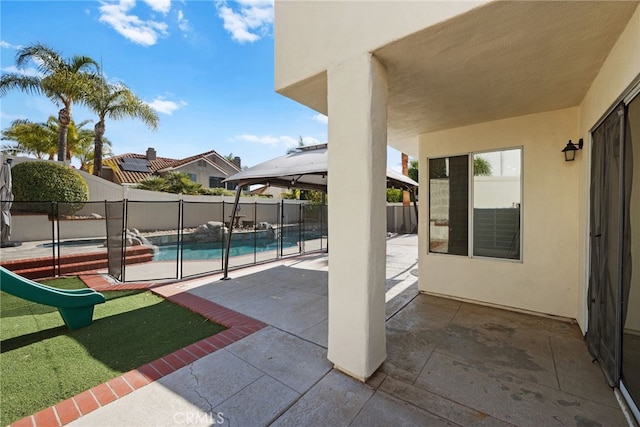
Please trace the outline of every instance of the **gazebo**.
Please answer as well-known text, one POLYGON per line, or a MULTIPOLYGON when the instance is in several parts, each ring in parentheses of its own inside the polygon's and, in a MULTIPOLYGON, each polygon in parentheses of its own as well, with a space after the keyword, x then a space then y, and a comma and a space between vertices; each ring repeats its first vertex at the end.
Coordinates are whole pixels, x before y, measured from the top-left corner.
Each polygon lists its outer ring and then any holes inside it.
MULTIPOLYGON (((264 162, 231 176, 223 181, 237 183, 236 195, 232 212, 236 212, 242 188, 249 185, 260 184, 288 188, 296 188, 306 190, 316 190, 326 193, 328 178, 328 143, 299 147, 293 152, 264 162)), ((415 190, 418 186, 417 182, 391 169, 386 169, 387 188, 396 188, 411 192, 414 196, 414 208, 417 216, 417 205, 415 199, 415 190)), ((224 268, 224 279, 228 279, 228 259, 233 227, 230 227, 227 239, 227 247, 224 268)))

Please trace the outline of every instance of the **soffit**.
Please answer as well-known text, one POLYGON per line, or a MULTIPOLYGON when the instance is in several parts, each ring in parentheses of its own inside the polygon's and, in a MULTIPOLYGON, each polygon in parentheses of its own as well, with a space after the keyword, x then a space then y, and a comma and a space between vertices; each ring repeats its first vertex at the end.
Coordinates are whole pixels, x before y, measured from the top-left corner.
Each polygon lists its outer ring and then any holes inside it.
POLYGON ((277 91, 279 93, 305 105, 310 108, 327 116, 328 111, 327 90, 327 72, 323 72, 277 91))
MULTIPOLYGON (((495 1, 374 50, 374 54, 388 69, 388 140, 390 145, 413 156, 418 155, 418 134, 540 112, 578 106, 581 102, 613 46, 639 3, 626 1, 495 1)), ((278 92, 327 115, 327 73, 322 73, 278 91, 278 92)))
POLYGON ((578 106, 581 102, 613 46, 639 3, 606 1, 551 2, 494 2, 380 48, 373 53, 387 67, 389 88, 388 111, 389 144, 406 150, 409 154, 417 154, 417 135, 429 132, 511 117, 578 106))

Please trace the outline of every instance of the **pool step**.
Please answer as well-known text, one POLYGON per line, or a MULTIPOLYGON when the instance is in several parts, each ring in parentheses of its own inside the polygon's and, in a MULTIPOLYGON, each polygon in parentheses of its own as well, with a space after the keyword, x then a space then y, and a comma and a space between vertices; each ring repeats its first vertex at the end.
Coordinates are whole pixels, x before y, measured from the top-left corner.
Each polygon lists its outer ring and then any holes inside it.
MULTIPOLYGON (((60 267, 59 274, 70 274, 94 270, 108 268, 107 250, 98 252, 92 252, 81 254, 60 255, 60 267)), ((2 266, 24 277, 31 279, 37 279, 51 277, 55 276, 54 261, 52 257, 40 257, 27 259, 6 261, 1 263, 2 266)), ((139 263, 150 262, 153 258, 153 251, 149 248, 145 246, 136 246, 127 248, 125 258, 125 264, 130 265, 139 263)), ((57 268, 57 258, 55 262, 57 268)))

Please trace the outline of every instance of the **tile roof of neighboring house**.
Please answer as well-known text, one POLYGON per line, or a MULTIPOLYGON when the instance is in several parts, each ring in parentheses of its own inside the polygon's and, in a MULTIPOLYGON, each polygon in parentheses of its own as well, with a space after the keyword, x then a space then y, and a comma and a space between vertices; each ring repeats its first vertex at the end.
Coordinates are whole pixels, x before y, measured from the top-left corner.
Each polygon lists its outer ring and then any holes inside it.
MULTIPOLYGON (((163 169, 158 170, 159 173, 170 172, 175 169, 177 169, 182 166, 185 166, 191 163, 201 160, 205 161, 210 166, 218 170, 226 175, 228 171, 226 171, 219 166, 213 162, 207 157, 200 157, 192 158, 190 157, 191 160, 189 162, 185 162, 181 160, 176 163, 174 163, 167 167, 163 169), (176 164, 179 163, 179 165, 176 164)), ((236 168, 239 172, 240 169, 234 167, 234 171, 236 168)))
POLYGON ((167 167, 178 162, 178 160, 169 158, 158 157, 154 160, 149 161, 150 165, 150 170, 148 173, 142 172, 133 172, 123 170, 121 166, 123 159, 127 158, 146 159, 146 155, 131 153, 121 154, 104 160, 104 166, 110 167, 112 170, 119 183, 137 183, 153 175, 156 171, 167 167))
MULTIPOLYGON (((239 172, 241 169, 237 167, 234 163, 227 160, 227 158, 221 155, 214 150, 210 150, 210 151, 199 154, 192 156, 179 160, 172 164, 167 167, 174 169, 200 159, 205 158, 213 154, 215 154, 229 164, 233 168, 239 172)), ((209 161, 208 162, 213 165, 213 163, 209 161)))
POLYGON ((153 175, 157 172, 163 172, 175 169, 203 158, 207 163, 221 171, 226 172, 207 158, 213 153, 223 160, 235 170, 242 171, 237 165, 229 161, 223 156, 220 155, 214 150, 206 152, 182 159, 175 159, 158 157, 154 160, 149 161, 150 165, 148 173, 144 172, 135 172, 122 170, 122 160, 126 158, 147 159, 146 155, 141 154, 129 153, 108 158, 103 161, 104 165, 111 168, 119 183, 137 183, 153 175))

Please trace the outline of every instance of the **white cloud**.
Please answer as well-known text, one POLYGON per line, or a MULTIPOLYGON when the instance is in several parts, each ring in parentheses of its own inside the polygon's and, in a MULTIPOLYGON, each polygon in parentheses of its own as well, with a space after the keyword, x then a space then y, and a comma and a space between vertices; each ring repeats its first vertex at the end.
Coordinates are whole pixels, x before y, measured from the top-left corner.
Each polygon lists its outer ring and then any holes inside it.
POLYGON ((171 0, 142 0, 150 7, 155 11, 161 13, 166 14, 170 11, 171 7, 171 0))
POLYGON ((223 20, 225 29, 231 34, 232 38, 240 43, 250 42, 254 42, 271 32, 273 21, 273 0, 239 0, 232 3, 236 10, 233 9, 226 0, 222 0, 215 3, 218 10, 218 16, 223 20))
POLYGON ((24 115, 20 114, 12 114, 1 111, 0 112, 0 118, 5 121, 12 122, 19 119, 23 119, 27 118, 24 115))
POLYGON ((3 40, 1 40, 0 43, 0 48, 3 48, 17 50, 23 47, 19 45, 13 45, 3 40))
MULTIPOLYGON (((250 142, 274 146, 283 146, 287 148, 292 148, 298 146, 299 137, 295 138, 290 136, 278 136, 268 135, 260 136, 249 134, 241 134, 233 137, 233 140, 250 142)), ((313 145, 318 144, 321 142, 313 137, 302 137, 304 145, 313 145)))
MULTIPOLYGON (((167 29, 168 27, 166 23, 152 20, 142 20, 138 16, 128 13, 135 5, 135 0, 120 0, 119 3, 101 3, 100 9, 101 15, 99 20, 109 25, 126 38, 135 43, 147 46, 154 45, 160 37, 168 34, 167 29)), ((165 2, 154 2, 157 3, 167 3, 165 2)))
POLYGON ((297 139, 287 136, 278 136, 278 137, 270 135, 260 136, 248 134, 242 134, 234 136, 234 140, 236 140, 257 143, 274 146, 281 145, 288 147, 292 147, 297 146, 297 139))
POLYGON ((184 16, 184 14, 182 10, 178 10, 177 18, 178 24, 179 29, 184 32, 187 32, 191 30, 191 28, 189 22, 184 16))
POLYGON ((16 68, 18 67, 12 65, 4 68, 1 70, 7 73, 14 73, 26 76, 43 76, 37 69, 32 67, 24 68, 16 68))
POLYGON ((186 106, 188 104, 184 101, 177 102, 171 101, 166 100, 161 97, 159 97, 154 100, 147 103, 148 105, 159 113, 170 115, 172 115, 174 111, 176 111, 186 106))
POLYGON ((322 124, 328 124, 328 117, 325 115, 318 113, 312 117, 313 120, 318 122, 322 124))

